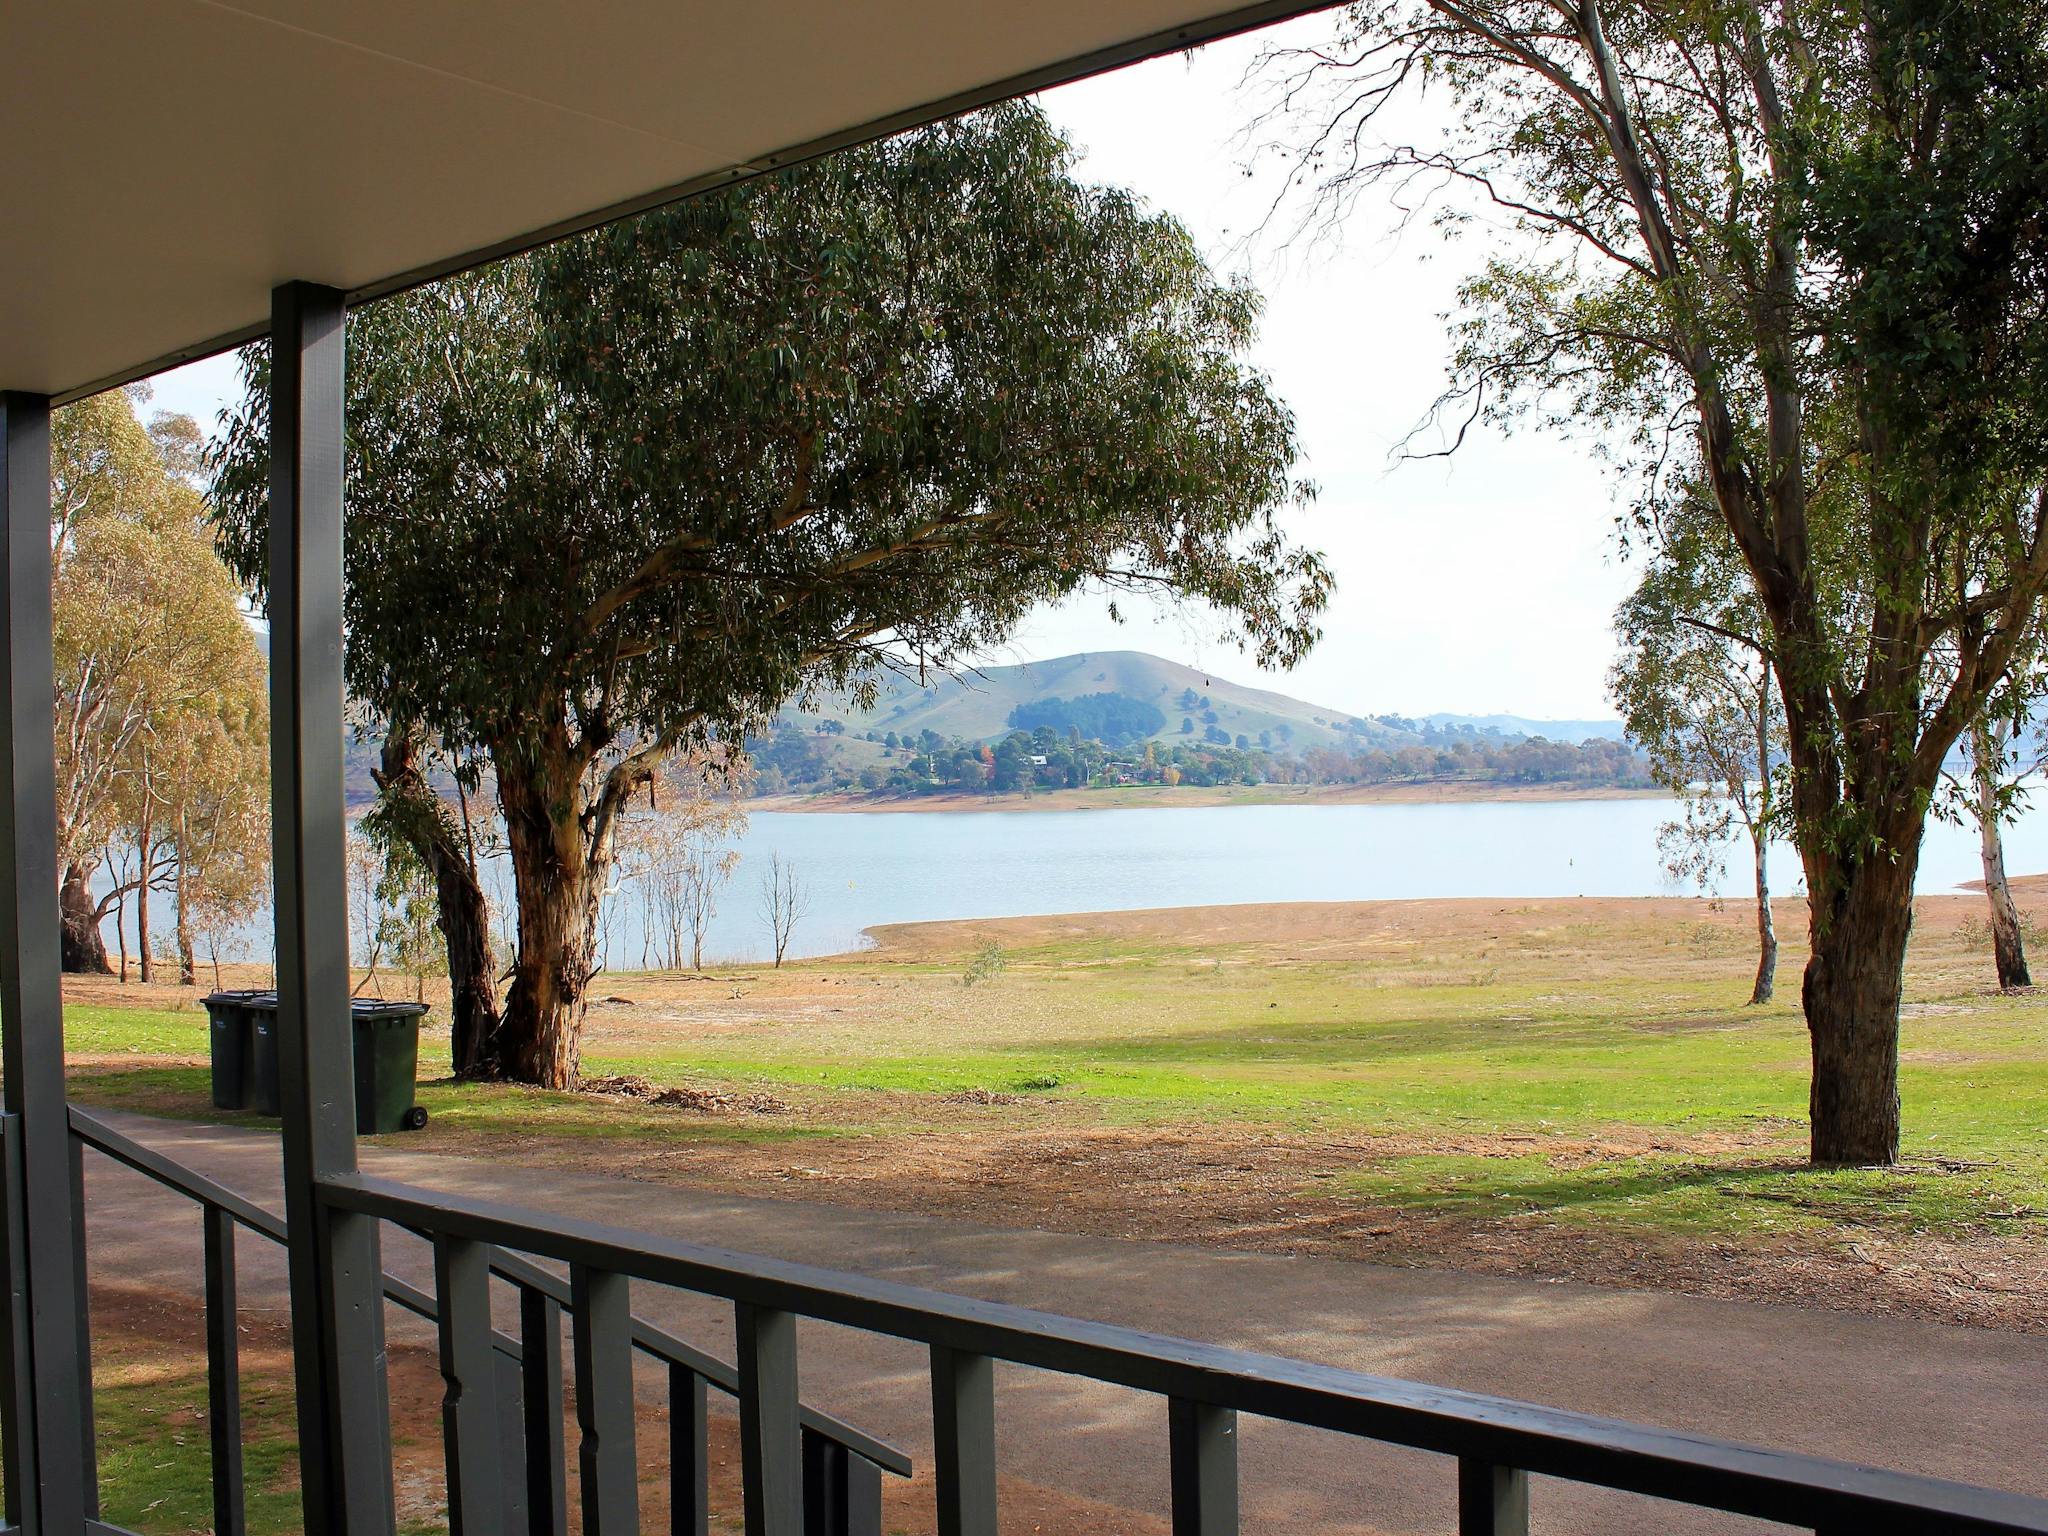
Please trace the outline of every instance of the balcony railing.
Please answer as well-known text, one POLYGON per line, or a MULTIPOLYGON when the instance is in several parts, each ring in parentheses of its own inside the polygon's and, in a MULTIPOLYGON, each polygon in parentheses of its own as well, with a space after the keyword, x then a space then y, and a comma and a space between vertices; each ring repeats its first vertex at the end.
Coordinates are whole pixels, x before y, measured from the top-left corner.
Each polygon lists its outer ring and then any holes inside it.
MULTIPOLYGON (((384 1295, 437 1326, 448 1393, 443 1423, 452 1531, 565 1531, 562 1320, 571 1323, 584 1532, 607 1536, 639 1530, 632 1357, 637 1349, 664 1363, 669 1375, 673 1531, 706 1532, 706 1389, 738 1399, 745 1529, 754 1536, 833 1536, 880 1531, 880 1476, 911 1472, 903 1453, 798 1401, 797 1320, 802 1317, 917 1343, 929 1349, 938 1527, 943 1536, 992 1536, 997 1529, 996 1361, 1139 1390, 1166 1399, 1173 1531, 1179 1536, 1228 1536, 1239 1529, 1237 1419, 1248 1414, 1440 1454, 1453 1464, 1461 1536, 1526 1536, 1534 1475, 1765 1519, 1820 1533, 2048 1533, 2048 1501, 1225 1348, 721 1250, 356 1174, 321 1180, 322 1204, 419 1234, 434 1250, 434 1295, 387 1274, 384 1295), (731 1367, 631 1314, 626 1297, 633 1280, 730 1302, 739 1357, 731 1367), (520 1336, 497 1333, 490 1313, 494 1277, 519 1295, 520 1336), (565 1264, 567 1281, 532 1260, 565 1264)), ((89 1146, 189 1197, 202 1209, 217 1530, 241 1531, 234 1344, 234 1227, 283 1243, 287 1230, 275 1215, 73 1107, 73 1155, 89 1146)))
MULTIPOLYGON (((386 1272, 382 1291, 390 1302, 440 1327, 445 1368, 454 1363, 464 1388, 449 1401, 451 1523, 456 1530, 560 1534, 568 1529, 562 1328, 565 1317, 579 1336, 602 1334, 612 1374, 586 1377, 583 1347, 578 1347, 578 1410, 586 1435, 623 1436, 625 1457, 605 1459, 608 1530, 620 1526, 619 1497, 637 1501, 638 1473, 632 1455, 631 1351, 658 1361, 667 1374, 671 1527, 676 1536, 703 1536, 709 1529, 707 1392, 741 1393, 738 1371, 638 1316, 609 1317, 601 1330, 580 1327, 574 1285, 507 1251, 485 1255, 488 1274, 448 1272, 437 1247, 436 1295, 386 1272), (494 1328, 486 1283, 492 1276, 509 1284, 518 1299, 518 1336, 494 1328), (444 1313, 442 1298, 460 1293, 468 1305, 458 1313, 444 1313), (623 1375, 616 1357, 625 1339, 623 1375), (458 1478, 456 1450, 466 1451, 458 1478)), ((279 1216, 73 1106, 69 1111, 74 1159, 89 1147, 193 1201, 199 1208, 203 1237, 210 1449, 215 1536, 240 1536, 246 1529, 238 1362, 236 1228, 284 1246, 288 1230, 279 1216)), ((901 1451, 828 1414, 798 1407, 804 1536, 880 1536, 881 1475, 910 1477, 913 1463, 901 1451)))

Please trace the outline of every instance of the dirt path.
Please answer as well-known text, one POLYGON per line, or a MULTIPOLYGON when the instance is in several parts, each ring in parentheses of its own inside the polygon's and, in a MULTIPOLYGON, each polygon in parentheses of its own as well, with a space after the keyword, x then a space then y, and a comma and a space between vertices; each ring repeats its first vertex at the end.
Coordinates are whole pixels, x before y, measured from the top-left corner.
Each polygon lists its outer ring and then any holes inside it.
MULTIPOLYGON (((520 1170, 373 1146, 365 1163, 374 1172, 679 1237, 1312 1360, 2048 1494, 2048 1466, 2010 1450, 2048 1440, 2048 1342, 1965 1328, 1578 1286, 1200 1250, 1177 1245, 1001 1229, 962 1221, 666 1190, 629 1179, 520 1170)), ((1165 1506, 1163 1413, 1152 1399, 1007 1368, 999 1376, 1003 1470, 1016 1481, 1005 1530, 1153 1531, 1165 1506)), ((1445 1529, 1452 1479, 1439 1458, 1360 1445, 1333 1457, 1327 1436, 1255 1422, 1244 1431, 1246 1528, 1266 1531, 1417 1533, 1445 1529)), ((805 1396, 929 1460, 929 1413, 922 1351, 875 1337, 819 1327, 803 1334, 805 1396)), ((196 1283, 196 1226, 189 1210, 144 1180, 94 1159, 88 1173, 94 1275, 98 1282, 190 1288, 196 1283)), ((276 1141, 267 1135, 126 1117, 122 1127, 266 1203, 276 1203, 276 1141)), ((1538 1488, 1539 1528, 1592 1535, 1644 1529, 1644 1504, 1546 1482, 1538 1488)), ((729 1357, 730 1313, 702 1299, 639 1287, 635 1305, 667 1326, 729 1357)), ((1751 1523, 1657 1508, 1657 1529, 1674 1533, 1748 1531, 1751 1523)), ((257 1307, 282 1278, 274 1255, 251 1254, 248 1288, 257 1307)), ((386 1263, 417 1282, 429 1272, 419 1244, 394 1237, 386 1263)), ((908 1531, 920 1489, 898 1490, 908 1531)), ((414 1324, 398 1324, 395 1343, 420 1344, 414 1324)))

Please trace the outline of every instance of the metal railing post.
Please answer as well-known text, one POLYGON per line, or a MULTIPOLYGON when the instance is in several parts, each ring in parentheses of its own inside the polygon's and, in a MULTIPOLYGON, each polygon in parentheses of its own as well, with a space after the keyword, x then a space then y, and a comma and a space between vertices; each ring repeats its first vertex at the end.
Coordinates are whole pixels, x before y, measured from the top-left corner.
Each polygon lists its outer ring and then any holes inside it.
POLYGON ((1239 1526, 1237 1413, 1233 1410, 1175 1397, 1168 1402, 1173 1536, 1236 1536, 1239 1526))
POLYGON ((395 1526, 379 1243, 375 1219, 329 1209, 320 1198, 319 1181, 357 1168, 344 861, 342 610, 344 363, 342 294, 310 284, 291 282, 273 292, 268 532, 270 561, 272 800, 283 1162, 304 1517, 308 1536, 385 1536, 395 1526))
POLYGON ((1459 1536, 1528 1536, 1529 1522, 1528 1476, 1524 1471, 1472 1457, 1461 1457, 1458 1464, 1459 1536))
POLYGON ((209 1204, 202 1207, 208 1372, 209 1436, 215 1536, 243 1536, 246 1526, 239 1356, 238 1313, 234 1218, 224 1208, 209 1204))
POLYGON ((802 1431, 803 1498, 804 1514, 803 1536, 882 1536, 882 1506, 880 1469, 839 1442, 807 1426, 802 1431))
POLYGON ((567 1536, 567 1511, 560 1303, 530 1286, 519 1287, 521 1360, 520 1365, 525 1491, 529 1536, 567 1536))
POLYGON ((444 1382, 443 1429, 451 1536, 499 1536, 505 1531, 497 1363, 490 1308, 490 1249, 486 1245, 436 1235, 434 1247, 440 1366, 444 1382))
POLYGON ((571 1275, 577 1422, 581 1431, 579 1453, 584 1536, 638 1536, 639 1518, 630 1282, 625 1275, 572 1264, 571 1275))
POLYGON ((25 1531, 76 1532, 97 1510, 91 1483, 90 1361, 82 1355, 84 1300, 77 1269, 78 1212, 73 1203, 65 1099, 55 801, 52 603, 50 405, 43 396, 0 391, 0 647, 0 692, 6 727, 0 735, 0 1055, 5 1111, 15 1131, 4 1196, 10 1227, 9 1350, 15 1408, 9 1412, 7 1487, 10 1504, 20 1498, 25 1531))
POLYGON ((735 1308, 740 1412, 743 1510, 746 1536, 799 1536, 802 1516, 800 1425, 796 1317, 785 1311, 742 1304, 735 1308))
POLYGON ((934 1425, 934 1458, 938 1536, 997 1536, 997 1475, 993 1365, 991 1358, 935 1344, 930 1351, 934 1425))
POLYGON ((709 1436, 706 1379, 686 1365, 671 1362, 668 1367, 670 1450, 670 1536, 709 1536, 708 1472, 709 1468, 709 1436))

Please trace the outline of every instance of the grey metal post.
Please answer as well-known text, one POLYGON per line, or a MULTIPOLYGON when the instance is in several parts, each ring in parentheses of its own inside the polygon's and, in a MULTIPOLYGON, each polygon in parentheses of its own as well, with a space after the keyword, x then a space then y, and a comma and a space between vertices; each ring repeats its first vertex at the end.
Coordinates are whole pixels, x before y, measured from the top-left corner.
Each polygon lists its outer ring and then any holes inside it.
POLYGON ((1459 1521, 1460 1536, 1529 1536, 1529 1493, 1527 1472, 1463 1455, 1458 1461, 1459 1521))
POLYGON ((801 1444, 796 1315, 788 1312, 741 1304, 735 1307, 741 1431, 743 1517, 746 1536, 800 1536, 802 1519, 801 1444))
POLYGON ((993 1363, 991 1358, 935 1344, 930 1351, 933 1408, 937 1525, 940 1536, 996 1536, 998 1529, 997 1463, 993 1363))
POLYGON ((1239 1528, 1239 1502, 1237 1416, 1234 1410, 1179 1398, 1169 1399, 1170 1474, 1173 1536, 1235 1536, 1239 1528))
POLYGON ((19 1253, 15 1366, 23 1391, 12 1428, 23 1443, 9 1474, 24 1477, 29 1531, 78 1532, 94 1503, 88 1484, 91 1460, 86 1440, 90 1366, 80 1355, 84 1301, 75 1267, 79 1214, 73 1204, 65 1099, 54 778, 54 676, 51 619, 50 406, 45 397, 0 391, 0 643, 6 650, 0 677, 6 728, 0 739, 0 1025, 0 1068, 4 1068, 4 1109, 16 1131, 5 1196, 19 1253))
POLYGON ((273 831, 283 1163, 304 1518, 308 1536, 388 1536, 395 1525, 379 1243, 374 1219, 329 1209, 320 1197, 320 1180, 356 1170, 344 858, 342 620, 344 302, 336 290, 294 282, 273 293, 270 423, 272 461, 269 502, 273 831))

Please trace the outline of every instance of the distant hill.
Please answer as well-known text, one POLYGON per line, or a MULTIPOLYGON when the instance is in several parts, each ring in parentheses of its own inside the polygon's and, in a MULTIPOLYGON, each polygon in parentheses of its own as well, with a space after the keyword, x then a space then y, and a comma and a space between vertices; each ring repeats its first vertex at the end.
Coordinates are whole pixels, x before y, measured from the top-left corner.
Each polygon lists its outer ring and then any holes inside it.
POLYGON ((1506 714, 1472 715, 1434 713, 1422 718, 1428 723, 1443 728, 1469 726, 1479 733, 1494 732, 1506 737, 1542 737, 1548 740, 1577 743, 1592 739, 1623 740, 1625 732, 1620 720, 1549 720, 1506 714))
POLYGON ((885 685, 873 708, 861 712, 838 700, 821 700, 810 709, 786 708, 782 717, 802 727, 834 719, 851 734, 895 732, 915 736, 928 729, 947 739, 994 740, 1009 732, 1012 711, 1053 699, 1073 700, 1108 693, 1155 707, 1163 722, 1156 735, 1165 741, 1215 728, 1234 740, 1239 734, 1256 743, 1268 732, 1275 748, 1303 749, 1314 746, 1398 746, 1416 740, 1412 733, 1276 692, 1232 683, 1213 673, 1137 651, 1107 651, 1073 655, 934 679, 927 687, 898 679, 885 685), (1192 722, 1192 733, 1181 732, 1183 719, 1192 722))

